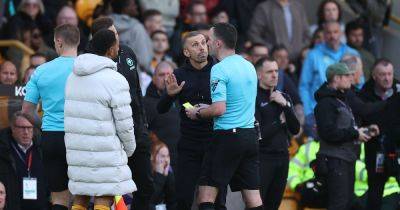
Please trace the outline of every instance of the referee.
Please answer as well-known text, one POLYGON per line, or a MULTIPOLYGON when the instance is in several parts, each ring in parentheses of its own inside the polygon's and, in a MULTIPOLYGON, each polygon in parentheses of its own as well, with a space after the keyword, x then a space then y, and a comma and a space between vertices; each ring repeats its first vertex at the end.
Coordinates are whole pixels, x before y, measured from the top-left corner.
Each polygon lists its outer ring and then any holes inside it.
POLYGON ((237 39, 237 31, 232 25, 225 23, 220 23, 211 28, 209 42, 210 54, 215 56, 220 62, 212 67, 210 79, 212 105, 201 105, 198 107, 187 109, 186 113, 190 119, 214 118, 214 125, 213 140, 208 149, 203 164, 202 173, 199 182, 199 192, 198 196, 199 210, 210 210, 215 209, 214 203, 218 192, 218 188, 224 187, 229 184, 233 191, 241 191, 248 209, 254 210, 263 209, 259 191, 259 178, 258 145, 256 134, 254 127, 255 102, 257 91, 257 79, 256 72, 253 65, 242 57, 235 54, 235 47, 237 39))

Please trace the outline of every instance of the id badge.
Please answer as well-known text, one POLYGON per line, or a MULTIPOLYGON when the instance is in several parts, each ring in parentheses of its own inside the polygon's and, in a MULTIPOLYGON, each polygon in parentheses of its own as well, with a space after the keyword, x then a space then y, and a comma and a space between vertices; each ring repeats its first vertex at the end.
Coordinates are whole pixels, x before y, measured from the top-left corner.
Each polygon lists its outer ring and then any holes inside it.
POLYGON ((167 210, 166 205, 167 204, 158 204, 160 205, 156 205, 156 210, 167 210))
POLYGON ((382 152, 378 152, 376 155, 376 172, 379 173, 385 172, 384 171, 384 161, 385 157, 383 153, 382 152))
POLYGON ((32 178, 24 177, 23 180, 23 199, 32 200, 36 200, 37 198, 37 180, 36 178, 32 178))

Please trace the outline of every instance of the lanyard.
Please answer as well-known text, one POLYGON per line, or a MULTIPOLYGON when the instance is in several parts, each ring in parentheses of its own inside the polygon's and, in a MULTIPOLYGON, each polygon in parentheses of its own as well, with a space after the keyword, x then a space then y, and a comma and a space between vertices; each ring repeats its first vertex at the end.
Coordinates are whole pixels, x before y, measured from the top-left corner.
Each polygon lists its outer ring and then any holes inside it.
POLYGON ((30 171, 32 163, 32 150, 29 151, 27 155, 25 161, 24 159, 21 155, 17 148, 16 148, 14 144, 11 144, 14 149, 16 152, 18 156, 26 166, 27 167, 28 177, 30 177, 30 171))

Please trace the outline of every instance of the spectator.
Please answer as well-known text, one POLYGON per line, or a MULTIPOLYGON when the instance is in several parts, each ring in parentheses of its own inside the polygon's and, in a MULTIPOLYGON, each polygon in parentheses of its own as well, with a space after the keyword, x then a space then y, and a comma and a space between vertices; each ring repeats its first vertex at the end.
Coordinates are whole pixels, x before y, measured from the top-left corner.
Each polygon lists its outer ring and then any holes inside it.
POLYGON ((22 29, 35 23, 40 29, 42 33, 47 34, 50 30, 49 26, 51 25, 50 21, 44 15, 45 10, 43 5, 42 0, 22 0, 18 6, 18 11, 15 16, 11 17, 4 29, 4 38, 9 39, 16 39, 23 40, 20 36, 22 29))
POLYGON ((318 162, 325 167, 325 171, 321 166, 318 170, 318 177, 325 180, 326 182, 328 196, 327 209, 332 210, 340 209, 347 210, 351 208, 351 204, 354 191, 354 175, 355 163, 359 156, 359 144, 356 142, 366 142, 379 134, 379 128, 375 125, 368 125, 368 127, 357 127, 354 115, 349 102, 346 98, 346 91, 351 88, 352 77, 352 73, 345 64, 340 63, 336 63, 328 66, 326 73, 327 82, 322 85, 315 94, 315 97, 318 102, 315 108, 315 115, 317 126, 319 136, 321 140, 321 145, 318 154, 318 162))
POLYGON ((376 57, 380 57, 382 53, 383 39, 383 26, 388 24, 389 17, 391 16, 392 0, 372 0, 368 1, 354 0, 346 0, 355 13, 359 15, 359 20, 362 24, 365 30, 365 40, 364 44, 366 44, 368 48, 376 57))
MULTIPOLYGON (((72 6, 64 5, 58 11, 56 18, 56 26, 59 26, 65 24, 70 24, 74 26, 79 27, 80 31, 80 43, 78 49, 79 52, 82 52, 86 48, 88 43, 88 39, 87 35, 83 32, 82 27, 83 29, 82 25, 79 24, 79 20, 78 19, 77 14, 72 6)), ((46 37, 46 42, 48 46, 53 46, 53 34, 51 34, 46 37)))
POLYGON ((149 71, 150 67, 151 60, 153 55, 152 46, 151 40, 144 27, 134 16, 137 15, 137 8, 135 0, 112 0, 111 5, 114 13, 109 16, 114 20, 115 29, 117 29, 119 36, 120 43, 128 46, 134 51, 137 56, 139 66, 142 71, 149 71))
POLYGON ((153 75, 156 66, 162 61, 172 61, 172 58, 168 55, 167 54, 168 49, 169 51, 169 46, 168 37, 167 33, 162 31, 155 31, 151 36, 151 37, 153 44, 153 52, 154 56, 152 60, 151 67, 151 72, 153 75))
MULTIPOLYGON (((317 13, 318 21, 317 25, 316 23, 310 26, 310 33, 313 34, 319 28, 323 28, 324 23, 334 21, 339 22, 341 31, 345 31, 345 26, 342 22, 342 9, 339 3, 335 0, 325 0, 320 3, 317 13)), ((342 34, 340 38, 342 43, 346 43, 346 38, 344 34, 342 34)))
POLYGON ((295 65, 291 62, 289 57, 289 53, 287 49, 284 45, 280 44, 273 47, 271 54, 273 58, 277 62, 279 69, 284 71, 296 86, 297 88, 298 84, 298 78, 299 76, 295 65))
POLYGON ((249 50, 249 60, 253 65, 257 63, 258 60, 264 57, 268 57, 269 55, 269 50, 267 46, 263 44, 253 43, 249 50))
POLYGON ((310 46, 311 49, 315 47, 316 45, 321 43, 324 42, 324 34, 323 27, 318 27, 313 34, 311 41, 310 46))
POLYGON ((248 40, 247 34, 249 29, 254 12, 258 4, 263 2, 266 0, 220 0, 220 7, 226 8, 230 21, 236 25, 238 30, 238 47, 239 51, 243 51, 247 48, 251 46, 251 44, 248 40))
POLYGON ((225 9, 217 7, 210 13, 211 21, 212 24, 221 23, 228 23, 229 21, 229 17, 227 11, 225 9))
POLYGON ((260 161, 261 196, 265 209, 278 210, 282 199, 286 184, 289 162, 288 142, 290 141, 289 137, 298 133, 300 129, 300 124, 296 116, 290 95, 277 89, 279 74, 280 74, 277 63, 273 59, 262 58, 255 64, 258 78, 258 86, 256 102, 256 109, 255 116, 260 126, 260 130, 261 140, 259 141, 260 161))
POLYGON ((164 209, 173 210, 177 209, 175 186, 175 179, 173 171, 170 165, 170 156, 169 151, 167 145, 160 141, 156 135, 153 133, 149 135, 152 140, 152 145, 151 156, 154 178, 155 187, 155 191, 152 197, 150 209, 153 210, 164 209))
MULTIPOLYGON (((125 45, 120 45, 118 56, 114 61, 117 63, 117 71, 125 77, 128 82, 130 88, 129 89, 132 100, 131 104, 132 116, 134 123, 135 129, 134 129, 137 148, 134 154, 128 160, 128 166, 131 168, 133 180, 137 180, 138 191, 133 194, 133 198, 131 206, 134 209, 148 209, 150 200, 154 190, 150 157, 150 143, 148 136, 147 121, 143 104, 142 89, 142 85, 140 82, 140 76, 136 56, 132 49, 125 45)), ((91 33, 94 34, 102 29, 107 29, 112 31, 116 34, 118 34, 112 19, 109 17, 103 17, 95 20, 92 25, 91 33)))
POLYGON ((364 39, 365 35, 364 30, 362 25, 355 21, 351 21, 353 22, 349 22, 346 26, 346 32, 345 30, 347 40, 347 44, 357 50, 360 54, 363 66, 363 72, 366 80, 370 79, 370 70, 375 61, 375 57, 367 50, 363 47, 364 39))
POLYGON ((178 106, 174 106, 164 114, 159 114, 157 110, 157 105, 162 95, 166 92, 165 85, 165 80, 169 75, 173 73, 174 68, 174 64, 168 61, 161 61, 157 66, 155 71, 153 75, 152 82, 147 89, 145 98, 144 99, 144 106, 145 108, 150 131, 151 131, 162 139, 165 144, 167 145, 171 155, 171 164, 174 169, 176 169, 177 148, 177 144, 180 137, 179 126, 180 122, 178 106))
POLYGON ((118 58, 119 44, 114 32, 105 28, 96 33, 91 41, 91 51, 95 54, 82 54, 76 58, 73 72, 67 80, 65 91, 65 137, 66 153, 68 165, 69 189, 74 196, 73 210, 80 210, 87 207, 90 197, 94 195, 94 209, 109 209, 115 195, 122 195, 136 191, 136 186, 132 179, 132 173, 128 166, 128 158, 134 153, 136 146, 130 102, 129 86, 127 80, 117 72, 117 65, 112 59, 118 58), (90 102, 91 108, 81 105, 90 102))
POLYGON ((18 72, 15 66, 12 62, 8 61, 5 61, 4 63, 0 65, 0 84, 7 85, 15 85, 18 80, 18 72))
POLYGON ((43 37, 41 32, 37 26, 33 26, 33 27, 31 30, 31 39, 30 37, 31 42, 30 47, 36 52, 45 55, 47 61, 48 60, 52 60, 57 57, 57 53, 52 49, 44 42, 43 37))
POLYGON ((324 35, 325 41, 322 43, 315 46, 308 54, 304 62, 301 73, 299 85, 299 93, 304 105, 305 123, 305 132, 315 138, 317 136, 313 131, 314 122, 313 111, 316 103, 314 96, 315 91, 326 81, 325 74, 327 66, 340 61, 340 60, 345 54, 358 55, 357 51, 349 47, 345 44, 341 43, 340 38, 342 33, 340 29, 340 24, 337 22, 328 22, 324 24, 324 35))
POLYGON ((41 53, 36 53, 32 55, 31 54, 30 61, 30 66, 36 67, 35 68, 44 63, 47 62, 47 59, 45 55, 41 53))
MULTIPOLYGON (((382 131, 382 135, 378 138, 373 139, 365 144, 365 161, 368 174, 368 185, 370 190, 368 191, 367 208, 369 210, 381 208, 382 196, 384 185, 390 176, 397 176, 397 161, 394 170, 392 166, 391 161, 388 155, 392 153, 395 154, 397 149, 397 141, 398 137, 395 129, 389 129, 393 127, 391 119, 397 112, 387 108, 386 109, 368 116, 363 119, 363 124, 377 123, 382 131), (377 154, 384 154, 386 158, 383 163, 386 166, 383 171, 377 170, 377 154)), ((366 102, 372 102, 387 101, 390 103, 391 98, 395 98, 399 91, 400 84, 393 78, 394 68, 392 63, 386 59, 378 59, 375 63, 372 69, 370 80, 366 83, 360 93, 360 97, 366 102)))
POLYGON ((26 85, 30 79, 35 70, 35 67, 31 66, 29 67, 27 68, 29 69, 26 69, 23 77, 22 84, 26 85))
MULTIPOLYGON (((146 30, 149 36, 151 36, 155 31, 159 31, 159 30, 163 31, 166 29, 163 27, 163 23, 162 14, 157 10, 150 9, 150 10, 145 11, 143 15, 143 23, 146 30)), ((168 39, 168 36, 167 37, 168 39)))
POLYGON ((291 59, 296 59, 300 54, 301 49, 307 45, 309 40, 309 27, 306 14, 302 4, 294 0, 271 0, 260 4, 256 9, 248 33, 249 40, 254 43, 263 43, 267 45, 267 47, 271 49, 274 45, 281 44, 285 45, 288 50, 289 48, 289 54, 291 59))
POLYGON ((195 1, 202 1, 205 6, 207 13, 208 13, 213 10, 217 7, 218 7, 220 0, 180 0, 181 8, 181 13, 180 11, 181 16, 185 16, 189 12, 191 4, 192 3, 195 1))
POLYGON ((160 11, 162 18, 163 26, 166 30, 167 34, 170 36, 173 34, 174 28, 176 24, 176 19, 179 15, 180 0, 167 0, 169 1, 161 0, 139 0, 140 8, 141 6, 142 11, 146 11, 152 9, 160 11))
POLYGON ((48 187, 51 192, 52 202, 52 210, 63 210, 68 209, 70 193, 68 190, 68 185, 67 164, 65 151, 64 130, 64 114, 65 92, 65 84, 69 75, 72 71, 75 58, 77 55, 77 48, 79 44, 79 30, 77 27, 67 24, 56 27, 54 34, 54 39, 56 51, 60 56, 49 62, 38 67, 26 86, 26 93, 22 107, 22 111, 33 117, 35 114, 40 101, 44 112, 42 120, 42 141, 41 145, 43 154, 44 171, 48 182, 48 187))
POLYGON ((365 77, 363 77, 363 65, 361 60, 360 57, 354 55, 350 55, 348 54, 343 56, 340 62, 345 63, 352 72, 354 72, 352 85, 358 90, 360 90, 365 82, 365 77))
MULTIPOLYGON (((0 134, 0 149, 2 156, 6 158, 7 162, 5 165, 1 164, 2 168, 0 170, 4 173, 16 177, 12 179, 8 176, 8 180, 1 177, 0 181, 4 181, 8 189, 8 193, 13 195, 20 204, 21 210, 40 210, 47 209, 48 199, 47 187, 44 175, 44 167, 42 161, 39 139, 34 136, 34 124, 33 119, 19 111, 14 113, 11 119, 11 127, 1 131, 0 134), (26 190, 30 190, 25 188, 25 183, 27 177, 36 179, 35 183, 37 187, 37 193, 28 195, 23 192, 26 190), (11 189, 15 184, 19 187, 16 189, 11 189)), ((10 203, 10 207, 16 205, 10 203)))
POLYGON ((6 199, 7 199, 6 193, 6 189, 4 184, 0 181, 0 210, 5 210, 6 199))

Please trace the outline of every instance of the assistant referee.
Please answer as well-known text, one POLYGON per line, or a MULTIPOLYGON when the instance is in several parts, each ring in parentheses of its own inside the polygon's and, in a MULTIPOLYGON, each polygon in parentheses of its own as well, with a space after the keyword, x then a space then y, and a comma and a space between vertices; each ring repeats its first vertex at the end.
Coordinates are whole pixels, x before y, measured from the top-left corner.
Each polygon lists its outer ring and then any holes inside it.
POLYGON ((218 189, 230 185, 232 191, 241 191, 248 209, 255 210, 262 209, 262 203, 259 191, 258 141, 254 126, 255 105, 257 90, 257 78, 254 66, 243 58, 235 53, 235 47, 237 39, 237 31, 232 25, 225 23, 219 23, 210 29, 210 38, 208 43, 210 50, 210 54, 216 57, 220 62, 212 67, 210 80, 212 104, 210 106, 204 105, 186 110, 187 116, 193 119, 214 118, 213 139, 207 152, 203 164, 202 173, 199 182, 199 192, 198 196, 199 210, 210 210, 215 209, 214 204, 218 189))

